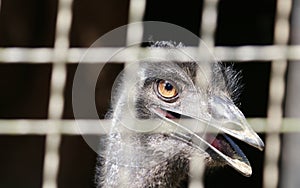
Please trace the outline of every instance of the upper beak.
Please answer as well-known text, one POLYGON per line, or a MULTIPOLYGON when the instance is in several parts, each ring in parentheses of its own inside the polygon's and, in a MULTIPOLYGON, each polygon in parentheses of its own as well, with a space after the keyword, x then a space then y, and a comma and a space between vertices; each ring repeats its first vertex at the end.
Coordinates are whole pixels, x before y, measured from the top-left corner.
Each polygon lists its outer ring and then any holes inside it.
POLYGON ((249 125, 241 111, 235 106, 231 100, 224 96, 222 97, 214 96, 208 100, 208 103, 203 109, 202 105, 202 111, 205 107, 207 109, 206 113, 197 111, 200 103, 192 103, 188 102, 190 106, 183 105, 179 108, 155 106, 153 105, 148 107, 152 112, 156 114, 165 121, 167 121, 174 131, 170 135, 190 144, 195 148, 204 153, 208 148, 222 158, 231 166, 246 176, 250 176, 252 173, 252 169, 248 160, 244 154, 239 148, 227 135, 229 135, 242 141, 261 150, 264 148, 264 143, 249 125), (207 132, 212 132, 210 131, 222 133, 223 137, 223 141, 227 143, 226 146, 229 147, 232 152, 226 152, 226 151, 214 146, 213 142, 214 140, 210 137, 206 137, 207 132), (165 115, 169 112, 179 114, 187 117, 191 121, 183 121, 177 119, 169 118, 165 115))
POLYGON ((210 103, 212 107, 211 109, 211 113, 214 119, 220 123, 222 124, 216 125, 216 129, 217 128, 226 133, 240 140, 261 150, 263 150, 264 146, 263 142, 250 126, 246 120, 246 119, 242 112, 234 105, 232 101, 225 97, 213 97, 210 103))

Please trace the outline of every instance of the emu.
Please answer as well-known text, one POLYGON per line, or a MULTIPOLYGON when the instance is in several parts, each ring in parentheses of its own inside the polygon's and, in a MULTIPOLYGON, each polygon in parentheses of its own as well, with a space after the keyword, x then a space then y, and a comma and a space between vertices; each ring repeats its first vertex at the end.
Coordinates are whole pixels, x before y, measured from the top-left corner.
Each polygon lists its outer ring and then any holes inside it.
MULTIPOLYGON (((151 187, 180 187, 188 180, 189 164, 192 155, 199 155, 208 166, 216 166, 229 165, 246 176, 250 176, 252 172, 249 161, 241 150, 230 137, 239 139, 259 149, 263 149, 264 145, 262 141, 247 123, 243 113, 234 105, 239 89, 239 73, 233 71, 232 67, 227 67, 218 62, 210 63, 210 74, 201 72, 201 66, 196 62, 146 62, 140 62, 135 76, 136 80, 131 81, 133 85, 126 85, 126 80, 122 77, 115 90, 112 110, 108 113, 107 118, 112 120, 113 124, 108 137, 100 144, 105 144, 105 150, 101 153, 97 167, 96 179, 97 187, 130 187, 134 188, 151 187), (146 131, 138 131, 146 119, 158 119, 165 122, 158 127, 169 131, 164 132, 146 131), (200 133, 181 123, 183 119, 189 120, 201 128, 200 133), (218 132, 211 133, 205 129, 212 129, 218 132), (135 125, 127 127, 130 122, 135 125), (131 105, 133 111, 127 109, 131 105)), ((151 48, 181 49, 185 47, 169 42, 156 42, 151 48)))

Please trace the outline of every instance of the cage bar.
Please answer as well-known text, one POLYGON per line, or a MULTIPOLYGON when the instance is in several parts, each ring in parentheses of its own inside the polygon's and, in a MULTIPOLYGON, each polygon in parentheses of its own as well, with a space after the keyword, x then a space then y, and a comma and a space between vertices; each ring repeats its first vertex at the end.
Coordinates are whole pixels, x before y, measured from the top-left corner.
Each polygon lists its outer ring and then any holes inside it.
MULTIPOLYGON (((263 178, 263 186, 266 188, 274 188, 278 187, 279 177, 279 170, 278 163, 280 154, 281 146, 280 136, 278 132, 282 125, 283 111, 282 106, 285 94, 285 76, 287 68, 287 60, 277 60, 272 62, 270 83, 269 98, 268 117, 267 122, 268 120, 267 129, 271 131, 266 136, 266 147, 263 178)), ((290 29, 289 21, 289 17, 291 12, 292 2, 291 0, 277 0, 277 7, 275 20, 274 41, 275 44, 284 45, 288 44, 290 29)))
MULTIPOLYGON (((208 56, 203 58, 205 59, 212 60, 209 58, 209 54, 205 54, 201 53, 202 49, 208 47, 209 49, 213 49, 215 45, 215 38, 214 40, 215 31, 217 23, 217 13, 218 0, 204 0, 204 4, 203 8, 201 25, 200 34, 201 37, 207 46, 203 46, 205 45, 203 43, 199 41, 198 50, 199 54, 203 56, 208 56)), ((189 188, 203 188, 204 186, 203 180, 203 176, 205 169, 203 158, 198 157, 200 156, 193 155, 190 162, 190 172, 191 176, 189 184, 189 188)), ((207 73, 211 71, 209 66, 204 66, 203 69, 208 69, 207 73)))
MULTIPOLYGON (((300 45, 291 45, 287 46, 283 45, 278 45, 274 45, 254 46, 255 45, 233 47, 219 46, 212 47, 211 49, 216 57, 221 61, 234 61, 237 63, 241 63, 249 61, 260 61, 264 62, 268 61, 287 60, 300 60, 300 45)), ((18 48, 14 47, 12 48, 0 48, 0 63, 21 63, 25 62, 29 63, 52 63, 54 56, 54 48, 18 48)), ((65 62, 69 64, 78 63, 105 63, 112 53, 116 51, 116 48, 110 47, 102 47, 100 48, 95 48, 91 49, 85 48, 69 48, 67 52, 67 62, 65 62), (85 62, 80 62, 81 58, 88 49, 92 55, 85 58, 85 62)), ((144 53, 147 54, 149 49, 141 48, 136 48, 132 49, 128 49, 120 54, 116 57, 114 57, 114 61, 110 63, 118 63, 131 60, 132 54, 138 54, 142 56, 144 53)), ((196 54, 193 56, 197 57, 198 47, 186 47, 185 51, 191 54, 196 54)), ((161 53, 168 53, 163 49, 156 49, 161 53)))
MULTIPOLYGON (((300 138, 299 133, 293 131, 293 134, 284 134, 282 138, 282 147, 280 179, 280 187, 299 187, 300 185, 299 173, 300 165, 300 161, 297 159, 300 154, 299 144, 300 142, 300 138)), ((299 96, 300 88, 299 82, 300 78, 299 77, 300 67, 299 61, 290 61, 288 67, 287 83, 287 87, 285 111, 285 116, 288 117, 299 118, 300 106, 299 96)), ((294 1, 293 3, 291 19, 291 35, 290 44, 300 44, 300 19, 299 15, 300 5, 300 1, 294 1)))
MULTIPOLYGON (((48 119, 60 119, 63 117, 64 101, 64 90, 66 82, 66 77, 67 71, 65 62, 67 61, 67 54, 69 46, 69 34, 71 26, 72 20, 72 6, 73 0, 59 0, 58 9, 57 19, 56 24, 56 36, 53 55, 53 62, 55 62, 53 65, 51 78, 50 83, 50 93, 48 115, 48 119)), ((61 141, 61 135, 59 132, 60 126, 51 126, 51 135, 49 132, 46 136, 43 176, 43 188, 57 188, 57 180, 59 168, 59 164, 60 158, 59 153, 59 149, 61 141)))

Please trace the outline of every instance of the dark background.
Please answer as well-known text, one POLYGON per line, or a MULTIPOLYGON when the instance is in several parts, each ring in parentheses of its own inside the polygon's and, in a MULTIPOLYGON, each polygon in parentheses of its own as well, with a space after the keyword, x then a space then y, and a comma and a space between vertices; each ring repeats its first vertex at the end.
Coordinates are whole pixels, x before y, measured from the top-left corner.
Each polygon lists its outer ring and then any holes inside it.
MULTIPOLYGON (((48 106, 51 69, 51 64, 29 64, 25 62, 16 64, 0 64, 0 119, 46 119, 48 106)), ((55 24, 57 9, 57 0, 3 0, 0 15, 0 47, 53 47, 55 35, 55 24)), ((269 45, 273 43, 275 0, 221 0, 218 9, 218 23, 215 36, 216 45, 223 46, 258 45, 269 45)), ((0 187, 14 187, 33 188, 41 187, 42 181, 42 171, 45 136, 16 136, 0 135, 0 187)), ((70 38, 72 47, 88 47, 102 35, 111 30, 127 23, 129 2, 117 0, 102 1, 96 0, 75 0, 73 6, 73 20, 70 38)), ((59 187, 68 187, 77 188, 93 187, 93 178, 96 155, 87 145, 80 136, 63 136, 62 143, 60 148, 61 162, 59 174, 59 187)), ((269 78, 270 74, 270 62, 244 62, 235 64, 235 70, 241 70, 243 77, 242 82, 244 86, 240 99, 239 105, 246 117, 266 117, 269 78)), ((198 0, 183 1, 179 0, 166 0, 162 1, 148 0, 144 20, 164 21, 179 25, 199 35, 200 29, 202 6, 202 1, 198 0)), ((221 168, 207 171, 205 182, 205 187, 240 187, 262 187, 262 175, 263 153, 246 145, 239 143, 252 164, 254 174, 249 178, 244 177, 229 167, 221 168)), ((122 64, 114 64, 106 68, 109 73, 104 73, 104 88, 96 99, 100 117, 104 115, 108 108, 110 99, 110 88, 114 78, 122 68, 122 64)), ((67 86, 65 90, 65 100, 64 119, 73 119, 71 100, 72 82, 77 64, 68 65, 68 73, 67 86)))

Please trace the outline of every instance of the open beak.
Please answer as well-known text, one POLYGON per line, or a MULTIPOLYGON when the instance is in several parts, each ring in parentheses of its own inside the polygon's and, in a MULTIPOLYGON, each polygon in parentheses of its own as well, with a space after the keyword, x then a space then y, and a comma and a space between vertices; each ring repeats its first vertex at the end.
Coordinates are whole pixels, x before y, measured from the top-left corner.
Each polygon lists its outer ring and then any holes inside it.
POLYGON ((264 143, 249 125, 241 111, 235 106, 231 100, 224 96, 223 97, 215 96, 209 99, 209 103, 206 107, 206 113, 197 113, 195 103, 190 103, 190 106, 181 108, 164 107, 152 105, 147 108, 157 115, 163 120, 167 122, 174 131, 170 135, 191 145, 201 152, 205 152, 208 150, 215 153, 235 169, 246 176, 251 176, 252 172, 251 166, 246 156, 234 141, 229 137, 231 136, 244 142, 261 150, 264 148, 264 143), (184 121, 184 119, 188 119, 190 121, 184 121), (189 125, 193 124, 193 126, 189 125))

